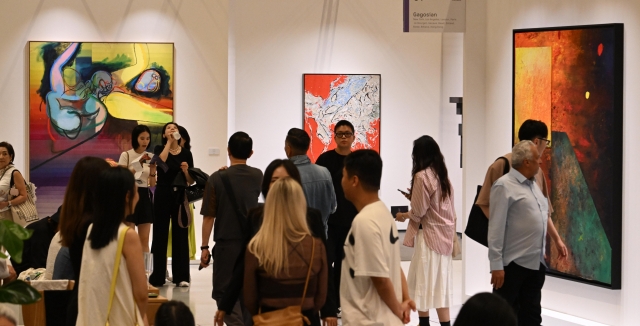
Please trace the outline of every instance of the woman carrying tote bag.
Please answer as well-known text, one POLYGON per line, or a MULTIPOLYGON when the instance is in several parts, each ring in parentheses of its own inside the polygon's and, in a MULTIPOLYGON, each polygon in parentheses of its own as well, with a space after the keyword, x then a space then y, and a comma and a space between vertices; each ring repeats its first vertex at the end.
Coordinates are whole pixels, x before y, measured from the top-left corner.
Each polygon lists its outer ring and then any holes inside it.
POLYGON ((14 167, 13 162, 15 158, 15 152, 11 144, 4 142, 0 142, 0 220, 13 220, 11 207, 19 205, 23 203, 27 200, 27 190, 24 179, 18 170, 14 167), (12 175, 14 180, 13 181, 18 192, 18 194, 10 194, 12 175))
POLYGON ((318 326, 320 322, 316 315, 325 302, 327 293, 328 267, 324 245, 320 239, 312 237, 306 221, 306 202, 302 188, 294 179, 288 177, 277 180, 270 188, 264 205, 264 219, 260 229, 248 245, 245 255, 244 302, 249 312, 253 315, 254 325, 298 325, 309 324, 310 319, 318 326))
POLYGON ((141 244, 138 236, 135 231, 124 224, 125 218, 133 212, 139 199, 134 177, 130 171, 122 167, 113 167, 102 172, 99 179, 93 222, 89 227, 87 238, 84 245, 80 277, 79 298, 79 310, 76 326, 91 325, 143 325, 148 326, 147 315, 148 293, 141 244))

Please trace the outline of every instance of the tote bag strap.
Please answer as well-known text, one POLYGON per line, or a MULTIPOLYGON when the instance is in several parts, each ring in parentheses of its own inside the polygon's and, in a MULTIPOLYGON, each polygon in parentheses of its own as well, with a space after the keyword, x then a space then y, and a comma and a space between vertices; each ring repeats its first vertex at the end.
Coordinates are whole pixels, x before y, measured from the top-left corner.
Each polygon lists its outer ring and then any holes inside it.
POLYGON ((312 253, 310 261, 304 289, 302 298, 300 306, 302 306, 306 297, 310 276, 314 260, 315 250, 315 239, 311 236, 312 242, 312 253))
POLYGON ((129 227, 125 227, 120 233, 118 240, 118 244, 116 252, 114 267, 112 275, 108 307, 107 314, 107 318, 106 325, 109 326, 109 321, 108 321, 114 297, 118 273, 121 259, 125 236, 127 231, 128 231, 129 227))

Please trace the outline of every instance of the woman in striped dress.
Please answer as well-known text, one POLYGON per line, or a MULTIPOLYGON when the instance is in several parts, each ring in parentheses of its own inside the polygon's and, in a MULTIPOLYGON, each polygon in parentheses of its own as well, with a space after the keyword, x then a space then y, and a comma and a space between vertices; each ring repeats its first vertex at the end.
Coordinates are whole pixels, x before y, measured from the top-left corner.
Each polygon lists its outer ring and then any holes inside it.
POLYGON ((410 296, 416 303, 420 319, 420 325, 429 325, 429 309, 436 309, 441 325, 450 326, 449 308, 452 303, 453 282, 452 275, 452 255, 456 216, 454 206, 453 189, 449 180, 444 158, 438 145, 431 136, 423 136, 414 141, 413 154, 412 184, 410 194, 411 210, 405 213, 399 212, 396 217, 399 222, 409 219, 409 223, 403 245, 415 248, 407 278, 410 296))

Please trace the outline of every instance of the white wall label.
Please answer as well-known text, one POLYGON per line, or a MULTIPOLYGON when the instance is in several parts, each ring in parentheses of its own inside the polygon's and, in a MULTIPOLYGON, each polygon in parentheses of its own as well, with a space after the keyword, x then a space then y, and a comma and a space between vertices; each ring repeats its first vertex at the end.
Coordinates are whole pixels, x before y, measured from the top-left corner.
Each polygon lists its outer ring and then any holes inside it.
POLYGON ((404 0, 403 11, 404 32, 429 32, 436 33, 449 32, 458 33, 465 32, 466 6, 466 0, 404 0))

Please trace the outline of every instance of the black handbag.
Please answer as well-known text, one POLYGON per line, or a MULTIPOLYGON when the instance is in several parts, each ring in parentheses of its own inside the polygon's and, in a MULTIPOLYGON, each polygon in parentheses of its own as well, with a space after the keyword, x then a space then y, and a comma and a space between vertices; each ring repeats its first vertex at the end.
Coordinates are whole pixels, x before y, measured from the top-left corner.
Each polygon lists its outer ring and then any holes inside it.
MULTIPOLYGON (((489 220, 482 210, 481 207, 476 204, 478 197, 482 188, 482 185, 478 185, 476 195, 474 199, 474 203, 470 212, 466 228, 464 233, 471 239, 488 248, 488 224, 489 220)), ((505 161, 505 165, 503 171, 503 175, 507 174, 510 169, 509 161, 504 157, 499 157, 496 161, 501 159, 505 161)))
POLYGON ((185 190, 185 194, 189 203, 193 203, 203 199, 206 184, 209 178, 208 174, 197 168, 189 168, 188 172, 191 177, 195 182, 192 186, 187 187, 185 190))
POLYGON ((195 182, 192 186, 187 186, 186 178, 183 173, 178 173, 174 180, 173 185, 176 190, 180 189, 184 189, 184 192, 187 199, 188 203, 193 203, 197 201, 202 200, 209 175, 198 168, 188 168, 188 172, 191 177, 195 182))

